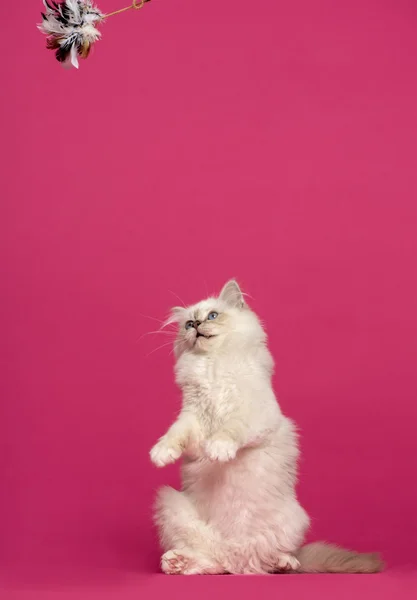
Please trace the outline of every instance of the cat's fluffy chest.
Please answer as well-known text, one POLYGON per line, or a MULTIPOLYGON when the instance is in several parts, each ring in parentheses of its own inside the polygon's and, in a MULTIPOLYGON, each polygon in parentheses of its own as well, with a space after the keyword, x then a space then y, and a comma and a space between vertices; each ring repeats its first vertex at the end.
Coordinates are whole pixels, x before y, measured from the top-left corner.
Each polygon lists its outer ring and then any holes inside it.
POLYGON ((209 433, 219 422, 235 410, 240 397, 239 390, 239 373, 232 369, 227 360, 220 361, 205 355, 200 356, 191 356, 177 365, 177 382, 183 390, 183 403, 194 410, 198 416, 201 423, 209 433))
POLYGON ((271 385, 270 376, 272 361, 266 347, 254 348, 249 353, 247 347, 240 351, 235 347, 232 353, 229 348, 217 354, 184 354, 176 364, 176 380, 183 393, 183 407, 195 414, 202 430, 203 437, 212 435, 232 418, 248 423, 251 435, 256 436, 258 432, 276 425, 280 412, 271 385))

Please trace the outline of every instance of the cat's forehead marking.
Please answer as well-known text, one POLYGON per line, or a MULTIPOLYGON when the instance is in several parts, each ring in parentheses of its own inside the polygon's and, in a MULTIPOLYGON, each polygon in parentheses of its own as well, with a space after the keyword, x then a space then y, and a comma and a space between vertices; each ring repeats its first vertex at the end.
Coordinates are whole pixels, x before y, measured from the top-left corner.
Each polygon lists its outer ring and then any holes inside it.
POLYGON ((208 313, 209 312, 214 309, 216 304, 216 300, 212 298, 202 301, 190 308, 190 313, 194 320, 201 320, 205 319, 208 313))

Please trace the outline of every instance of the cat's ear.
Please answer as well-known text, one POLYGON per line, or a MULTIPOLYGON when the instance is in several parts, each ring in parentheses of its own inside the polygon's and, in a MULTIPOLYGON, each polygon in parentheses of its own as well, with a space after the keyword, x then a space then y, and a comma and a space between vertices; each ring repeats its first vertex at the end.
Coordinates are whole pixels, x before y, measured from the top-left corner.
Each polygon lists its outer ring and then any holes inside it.
POLYGON ((183 318, 186 311, 186 309, 182 307, 173 307, 170 312, 170 313, 169 317, 165 320, 162 326, 162 328, 164 328, 172 324, 177 324, 181 322, 183 318))
POLYGON ((222 290, 220 294, 219 299, 223 301, 233 308, 243 308, 245 304, 242 292, 238 284, 235 280, 231 280, 226 283, 222 290))

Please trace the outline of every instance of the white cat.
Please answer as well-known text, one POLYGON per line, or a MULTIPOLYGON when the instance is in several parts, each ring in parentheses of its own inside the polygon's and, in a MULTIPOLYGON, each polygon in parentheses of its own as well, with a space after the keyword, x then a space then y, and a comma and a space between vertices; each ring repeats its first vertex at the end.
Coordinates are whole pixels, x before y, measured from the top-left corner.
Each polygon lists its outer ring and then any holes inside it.
POLYGON ((183 457, 182 478, 182 492, 166 487, 159 491, 155 516, 164 553, 161 560, 161 569, 168 574, 266 573, 279 571, 369 573, 381 570, 382 563, 377 555, 351 552, 321 542, 301 547, 310 519, 298 502, 295 491, 298 450, 296 430, 293 422, 281 413, 271 385, 273 360, 266 344, 266 335, 257 317, 246 304, 238 284, 232 280, 226 284, 218 298, 210 298, 188 308, 174 308, 168 322, 178 324, 178 334, 174 347, 177 360, 175 369, 176 380, 183 392, 182 409, 176 421, 151 450, 151 461, 160 468, 183 457))

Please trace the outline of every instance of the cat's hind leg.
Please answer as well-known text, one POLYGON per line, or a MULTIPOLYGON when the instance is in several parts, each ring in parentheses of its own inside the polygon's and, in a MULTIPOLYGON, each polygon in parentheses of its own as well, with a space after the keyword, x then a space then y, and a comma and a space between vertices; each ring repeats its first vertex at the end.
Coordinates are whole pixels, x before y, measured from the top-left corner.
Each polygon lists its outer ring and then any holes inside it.
POLYGON ((201 574, 218 574, 224 572, 220 565, 213 560, 202 554, 197 553, 191 549, 183 548, 184 549, 169 550, 162 555, 161 560, 161 569, 166 574, 196 575, 201 574))
POLYGON ((293 555, 288 553, 278 552, 276 555, 276 559, 275 570, 282 572, 297 572, 300 568, 300 563, 297 558, 293 555))
POLYGON ((158 527, 161 544, 164 551, 161 561, 161 569, 168 574, 211 574, 224 572, 219 555, 220 540, 210 526, 201 520, 194 505, 184 492, 180 492, 169 487, 160 488, 157 498, 155 516, 155 521, 158 527))
POLYGON ((301 546, 304 540, 305 533, 309 525, 309 516, 294 498, 280 505, 280 511, 277 517, 275 527, 275 532, 277 543, 273 558, 273 570, 281 572, 295 572, 300 570, 300 564, 296 556, 297 551, 301 546))

